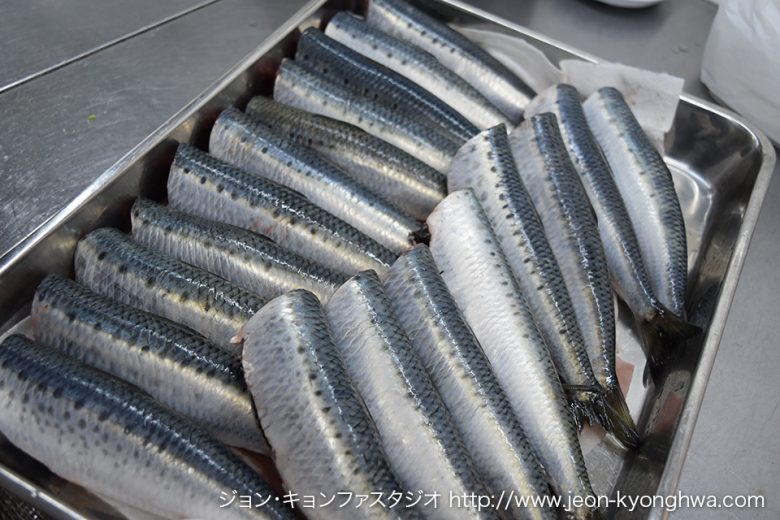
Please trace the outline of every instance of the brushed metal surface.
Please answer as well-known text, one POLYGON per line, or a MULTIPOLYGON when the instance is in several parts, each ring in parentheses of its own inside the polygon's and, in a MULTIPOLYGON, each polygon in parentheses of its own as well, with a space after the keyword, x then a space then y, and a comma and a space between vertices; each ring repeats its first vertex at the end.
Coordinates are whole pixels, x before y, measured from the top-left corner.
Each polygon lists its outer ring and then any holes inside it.
POLYGON ((0 5, 0 33, 2 40, 3 51, 0 55, 0 92, 27 79, 123 37, 181 15, 215 0, 169 0, 165 2, 150 0, 137 0, 133 2, 125 2, 121 0, 69 0, 61 3, 43 0, 5 0, 0 5))
POLYGON ((304 0, 223 0, 0 95, 0 178, 3 184, 0 194, 0 251, 5 252, 39 226, 78 194, 112 164, 232 67, 304 4, 304 0))
MULTIPOLYGON (((748 245, 774 165, 774 152, 767 140, 730 112, 685 95, 666 145, 666 158, 672 164, 692 237, 691 308, 694 319, 707 328, 706 335, 690 347, 688 356, 667 369, 663 383, 648 393, 640 426, 652 441, 639 455, 623 460, 621 452, 615 451, 619 465, 606 471, 597 468, 593 478, 609 489, 619 489, 625 493, 672 493, 675 488, 748 245), (685 404, 674 422, 659 423, 657 406, 659 399, 674 392, 685 404)), ((25 316, 34 286, 46 272, 68 273, 75 241, 86 231, 103 224, 127 225, 127 210, 133 197, 140 193, 161 199, 166 168, 170 161, 175 139, 200 144, 220 107, 245 103, 249 93, 266 91, 279 56, 289 52, 294 35, 275 46, 269 56, 255 63, 288 28, 311 18, 305 13, 291 25, 287 25, 215 86, 112 167, 56 217, 0 261, 0 315, 4 320, 1 331, 25 316)), ((480 26, 526 39, 555 59, 579 55, 574 49, 452 0, 423 3, 442 18, 480 26)), ((0 446, 0 463, 11 469, 17 481, 20 473, 43 491, 39 495, 54 500, 63 499, 50 474, 25 472, 24 457, 7 444, 0 446)), ((626 319, 620 323, 622 334, 631 337, 626 319)), ((651 517, 663 516, 663 511, 647 511, 651 517)), ((10 482, 1 471, 0 480, 10 482)), ((69 513, 59 510, 60 517, 69 513)))

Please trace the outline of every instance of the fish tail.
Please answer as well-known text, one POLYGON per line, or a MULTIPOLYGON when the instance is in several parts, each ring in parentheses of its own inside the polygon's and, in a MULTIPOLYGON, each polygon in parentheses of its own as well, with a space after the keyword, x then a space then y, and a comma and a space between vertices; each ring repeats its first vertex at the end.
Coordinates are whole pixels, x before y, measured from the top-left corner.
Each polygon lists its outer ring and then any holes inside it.
POLYGON ((700 327, 692 324, 663 307, 659 307, 650 319, 643 319, 640 324, 640 333, 644 350, 648 360, 647 371, 654 381, 658 380, 662 367, 674 354, 682 354, 680 347, 685 347, 685 340, 694 336, 701 332, 700 327))
POLYGON ((431 234, 429 229, 427 223, 423 223, 420 228, 415 230, 410 234, 410 238, 413 244, 422 244, 429 245, 431 237, 431 234))
POLYGON ((599 410, 603 407, 602 403, 603 399, 601 388, 596 385, 567 385, 563 385, 568 395, 570 410, 578 430, 581 430, 585 424, 593 425, 601 422, 599 410))
POLYGON ((602 425, 620 441, 625 446, 629 448, 634 448, 638 447, 640 441, 638 431, 630 412, 624 397, 618 385, 614 384, 604 389, 604 398, 603 402, 604 406, 601 412, 602 425))

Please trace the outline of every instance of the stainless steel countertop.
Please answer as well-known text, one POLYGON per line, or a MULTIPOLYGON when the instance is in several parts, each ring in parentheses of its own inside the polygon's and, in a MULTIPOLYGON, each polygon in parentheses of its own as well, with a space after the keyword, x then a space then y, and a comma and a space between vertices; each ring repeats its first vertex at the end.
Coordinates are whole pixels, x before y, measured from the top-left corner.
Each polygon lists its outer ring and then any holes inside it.
MULTIPOLYGON (((218 78, 304 4, 304 0, 172 0, 168 2, 73 0, 57 3, 44 0, 14 0, 0 5, 0 31, 4 52, 0 59, 0 220, 0 255, 44 222, 116 160, 218 78)), ((768 499, 764 511, 718 511, 717 517, 776 518, 780 515, 780 470, 778 466, 780 418, 780 351, 772 335, 780 288, 780 277, 774 275, 774 263, 780 255, 780 177, 776 171, 756 230, 706 394, 680 484, 682 493, 721 495, 758 492, 768 499)), ((655 7, 633 11, 608 7, 588 0, 470 0, 480 8, 604 58, 685 77, 687 92, 709 97, 698 78, 702 50, 716 7, 703 0, 668 0, 655 7)), ((678 510, 672 518, 705 518, 713 515, 706 510, 678 510)))

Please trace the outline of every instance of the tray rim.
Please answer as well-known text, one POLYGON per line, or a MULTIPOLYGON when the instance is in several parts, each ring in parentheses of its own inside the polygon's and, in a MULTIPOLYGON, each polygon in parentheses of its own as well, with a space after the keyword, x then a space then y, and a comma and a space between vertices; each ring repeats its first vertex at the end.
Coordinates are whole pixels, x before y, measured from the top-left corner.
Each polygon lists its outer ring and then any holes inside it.
MULTIPOLYGON (((774 147, 765 134, 734 111, 684 92, 680 96, 680 100, 725 118, 742 127, 759 142, 761 157, 761 164, 749 198, 729 262, 691 386, 676 427, 670 451, 655 493, 661 496, 673 495, 676 491, 720 343, 749 247, 775 166, 776 156, 774 147)), ((173 130, 197 113, 199 109, 228 86, 308 17, 329 1, 327 0, 309 0, 253 50, 108 168, 71 201, 0 256, 0 277, 21 258, 76 213, 101 190, 120 176, 138 160, 166 139, 173 130)), ((606 61, 560 41, 459 0, 426 0, 449 6, 505 28, 520 35, 526 35, 583 60, 593 62, 606 61)), ((84 517, 47 492, 38 490, 31 482, 0 465, 0 482, 19 495, 27 495, 48 511, 55 510, 72 518, 84 517)), ((668 511, 661 507, 650 509, 648 517, 654 519, 668 518, 668 511)))

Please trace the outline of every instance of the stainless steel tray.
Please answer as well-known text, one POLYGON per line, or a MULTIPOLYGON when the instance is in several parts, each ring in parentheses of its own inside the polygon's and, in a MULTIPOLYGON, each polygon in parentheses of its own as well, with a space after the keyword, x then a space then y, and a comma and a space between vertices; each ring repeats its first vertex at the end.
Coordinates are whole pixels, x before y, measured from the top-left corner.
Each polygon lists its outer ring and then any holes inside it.
MULTIPOLYGON (((627 454, 609 442, 602 442, 587 452, 586 459, 597 493, 668 495, 674 493, 750 239, 774 167, 775 153, 768 139, 735 114, 694 97, 683 95, 665 145, 665 159, 671 165, 682 204, 688 231, 690 267, 689 312, 692 320, 704 327, 705 333, 689 344, 686 355, 668 366, 658 386, 643 389, 639 425, 647 441, 638 453, 627 454)), ((0 333, 18 325, 28 314, 35 287, 48 272, 72 275, 72 257, 77 239, 96 227, 108 225, 129 229, 129 207, 138 194, 163 201, 167 171, 178 141, 205 147, 210 127, 221 109, 232 104, 242 108, 253 95, 270 94, 275 71, 282 57, 291 55, 300 29, 321 23, 338 10, 363 11, 366 0, 319 0, 310 2, 231 71, 100 176, 83 193, 0 260, 0 333)), ((63 481, 0 437, 0 484, 56 518, 120 517, 111 507, 76 485, 63 481)), ((593 57, 455 0, 429 0, 414 2, 441 19, 465 27, 481 28, 524 40, 544 52, 555 63, 568 57, 596 61, 593 57)), ((620 315, 618 338, 622 345, 637 349, 637 341, 624 311, 620 315)), ((644 509, 642 516, 658 518, 666 516, 663 508, 644 509)), ((626 512, 612 511, 619 518, 626 512)))

